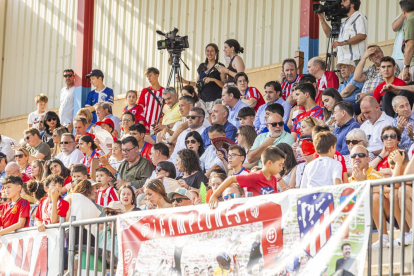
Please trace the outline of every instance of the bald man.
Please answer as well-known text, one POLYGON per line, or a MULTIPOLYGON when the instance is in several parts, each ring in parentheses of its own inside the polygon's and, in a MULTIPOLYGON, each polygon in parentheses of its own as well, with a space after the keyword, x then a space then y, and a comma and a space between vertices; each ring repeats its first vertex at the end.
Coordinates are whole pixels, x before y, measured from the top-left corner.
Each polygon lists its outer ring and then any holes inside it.
POLYGON ((351 151, 350 156, 351 157, 350 161, 352 168, 352 174, 350 178, 349 177, 349 182, 354 182, 379 179, 383 178, 383 175, 375 170, 369 165, 370 159, 368 150, 362 145, 355 145, 351 151))
POLYGON ((7 164, 5 168, 5 172, 6 176, 12 175, 21 177, 24 183, 29 181, 30 180, 31 180, 29 176, 24 173, 21 173, 19 165, 15 162, 11 162, 7 164))
POLYGON ((332 88, 339 89, 339 80, 335 73, 331 71, 326 71, 326 63, 321 57, 315 57, 308 61, 308 65, 307 72, 312 75, 317 79, 317 94, 315 100, 318 106, 323 106, 321 95, 324 90, 328 88, 332 88))
MULTIPOLYGON (((236 134, 237 132, 237 128, 232 124, 228 121, 229 113, 229 111, 227 107, 221 104, 217 104, 213 107, 211 115, 212 124, 220 124, 224 126, 226 133, 226 137, 234 141, 235 141, 236 134)), ((204 144, 204 148, 207 148, 211 143, 211 142, 208 135, 208 131, 211 126, 204 130, 202 137, 204 144)))
POLYGON ((392 125, 394 119, 384 113, 380 110, 380 106, 375 98, 371 96, 365 96, 361 102, 361 113, 367 120, 362 124, 360 128, 364 131, 367 137, 368 143, 369 141, 368 151, 373 153, 374 155, 378 155, 381 151, 383 147, 383 143, 381 139, 381 133, 382 129, 386 126, 392 125))
POLYGON ((275 146, 280 143, 286 143, 290 145, 294 144, 294 138, 288 133, 284 131, 283 117, 276 113, 269 115, 267 122, 267 127, 269 132, 261 134, 256 137, 255 141, 248 154, 248 162, 251 163, 258 161, 258 166, 261 167, 261 161, 260 157, 262 153, 267 147, 271 145, 275 146))

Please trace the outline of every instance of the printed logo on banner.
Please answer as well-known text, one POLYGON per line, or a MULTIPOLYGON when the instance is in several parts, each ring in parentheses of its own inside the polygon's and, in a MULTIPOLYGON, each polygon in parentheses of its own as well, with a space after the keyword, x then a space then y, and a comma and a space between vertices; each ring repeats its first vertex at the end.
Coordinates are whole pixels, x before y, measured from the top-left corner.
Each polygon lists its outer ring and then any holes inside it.
POLYGON ((306 253, 313 257, 317 254, 322 247, 327 243, 331 235, 331 223, 328 224, 325 229, 320 229, 321 225, 324 224, 324 220, 329 217, 333 210, 334 209, 333 194, 320 192, 322 193, 314 193, 300 197, 297 201, 297 213, 300 235, 303 240, 306 236, 307 245, 304 249, 306 253), (313 235, 313 240, 309 240, 315 230, 319 233, 316 237, 313 235))
POLYGON ((255 218, 257 218, 259 215, 259 207, 257 206, 253 206, 255 207, 250 208, 251 215, 255 218))
POLYGON ((150 230, 150 225, 149 223, 145 223, 142 227, 141 229, 141 233, 143 237, 146 237, 148 234, 150 230))
POLYGON ((352 199, 349 199, 349 196, 353 194, 355 191, 355 190, 351 188, 347 188, 341 193, 340 200, 340 205, 344 204, 342 203, 348 201, 347 205, 344 207, 343 212, 347 212, 351 211, 356 202, 356 196, 352 197, 352 199))
POLYGON ((272 227, 268 229, 266 235, 266 240, 270 243, 274 243, 277 239, 277 233, 275 228, 273 227, 272 227))

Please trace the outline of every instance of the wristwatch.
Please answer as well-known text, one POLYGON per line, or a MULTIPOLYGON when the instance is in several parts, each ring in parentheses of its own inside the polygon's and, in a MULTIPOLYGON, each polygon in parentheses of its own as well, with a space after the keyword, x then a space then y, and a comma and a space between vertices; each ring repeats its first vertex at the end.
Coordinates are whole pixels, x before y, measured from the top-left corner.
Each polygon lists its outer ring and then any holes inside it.
POLYGON ((348 45, 348 40, 344 40, 345 45, 348 45))
POLYGON ((404 65, 404 68, 410 68, 410 65, 404 65))

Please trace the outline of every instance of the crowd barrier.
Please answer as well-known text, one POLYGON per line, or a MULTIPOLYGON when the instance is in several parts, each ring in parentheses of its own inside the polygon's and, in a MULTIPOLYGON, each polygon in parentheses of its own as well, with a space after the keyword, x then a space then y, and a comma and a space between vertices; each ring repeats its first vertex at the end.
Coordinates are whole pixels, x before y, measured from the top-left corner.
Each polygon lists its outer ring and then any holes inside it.
MULTIPOLYGON (((154 230, 153 238, 149 238, 148 223, 144 224, 149 219, 155 223, 155 218, 166 217, 164 233, 173 230, 174 217, 178 217, 180 212, 191 219, 194 212, 198 211, 197 215, 199 220, 193 223, 202 228, 203 222, 199 218, 211 211, 205 206, 197 206, 135 212, 129 213, 119 217, 104 217, 95 219, 76 221, 76 217, 71 217, 70 221, 48 226, 46 232, 40 233, 35 228, 26 228, 0 238, 0 275, 115 275, 150 275, 134 270, 133 266, 138 267, 138 256, 147 258, 150 263, 152 255, 145 256, 142 249, 140 253, 138 248, 146 242, 155 242, 159 238, 177 239, 169 233, 165 237, 161 237, 163 229, 154 230), (117 249, 119 261, 114 253, 117 249), (115 240, 119 241, 116 249, 115 240), (103 235, 99 235, 99 231, 103 231, 103 235), (135 235, 131 240, 131 232, 135 235), (47 255, 47 263, 43 258, 47 255)), ((333 196, 342 191, 341 196, 331 202, 338 207, 330 210, 332 214, 338 215, 342 211, 344 206, 360 206, 352 211, 355 215, 363 209, 366 218, 364 230, 368 229, 370 233, 360 233, 364 239, 360 245, 361 253, 359 261, 363 263, 366 271, 359 269, 358 275, 383 275, 383 253, 385 245, 381 243, 378 251, 370 246, 373 240, 374 226, 372 218, 373 192, 375 187, 379 187, 380 206, 384 205, 384 200, 390 200, 390 217, 394 216, 394 194, 399 192, 405 195, 407 187, 414 179, 414 175, 391 178, 364 182, 345 186, 355 188, 355 192, 348 197, 348 202, 342 202, 343 190, 332 192, 333 196), (374 253, 378 254, 377 265, 377 272, 373 274, 374 253), (389 197, 385 197, 385 186, 390 188, 389 197), (401 184, 400 192, 394 187, 399 183, 401 184)), ((243 211, 248 222, 242 221, 240 225, 225 229, 226 225, 211 229, 210 231, 233 230, 245 224, 260 222, 263 210, 270 210, 263 204, 279 202, 281 207, 280 215, 287 213, 285 203, 297 202, 309 195, 327 194, 330 188, 322 188, 317 191, 313 190, 298 190, 281 194, 277 197, 267 196, 233 200, 233 205, 219 204, 219 209, 211 218, 220 219, 221 211, 232 209, 233 214, 242 216, 243 211), (246 210, 250 212, 250 216, 246 216, 246 210)), ((405 249, 403 245, 400 249, 400 275, 414 274, 414 247, 411 245, 411 257, 408 261, 405 256, 405 249), (410 267, 411 271, 403 271, 406 266, 410 267)), ((265 212, 266 218, 262 218, 263 224, 263 235, 265 235, 265 222, 267 228, 276 225, 265 212)), ((343 229, 329 224, 332 237, 338 235, 344 236, 343 229)), ((391 219, 388 227, 391 241, 395 238, 394 231, 394 220, 391 219)), ((286 242, 277 253, 296 250, 294 244, 290 247, 286 242)), ((392 241, 389 251, 389 264, 394 264, 394 247, 392 241)), ((402 197, 402 207, 401 221, 405 221, 406 199, 402 197)), ((352 215, 350 211, 343 221, 342 225, 348 225, 352 215)), ((282 230, 275 230, 274 237, 287 238, 282 235, 282 230)), ((306 245, 300 244, 304 248, 310 247, 312 236, 308 236, 306 245)), ((177 219, 178 231, 185 229, 185 222, 181 225, 177 219)), ((394 275, 393 265, 389 265, 388 275, 394 275)), ((320 221, 322 229, 327 229, 327 221, 320 221)), ((231 224, 226 213, 221 219, 231 224)), ((280 228, 287 218, 279 221, 275 218, 280 228)), ((380 237, 384 230, 380 225, 378 231, 380 237)), ((385 219, 380 211, 380 224, 385 219)), ((326 243, 324 251, 331 247, 326 243)), ((300 211, 288 206, 289 210, 300 211)), ((185 232, 180 238, 188 237, 185 232)), ((309 252, 308 256, 318 259, 309 252)), ((328 263, 326 270, 332 269, 328 263)), ((263 255, 266 267, 267 258, 263 255)), ((286 225, 283 234, 287 234, 286 225)), ((323 273, 314 275, 329 275, 323 273)), ((414 214, 414 205, 411 212, 414 214)), ((404 243, 404 234, 401 241, 404 243)), ((266 242, 263 240, 262 248, 266 242)), ((295 275, 307 275, 298 273, 295 275)), ((272 257, 272 261, 277 260, 272 257)))

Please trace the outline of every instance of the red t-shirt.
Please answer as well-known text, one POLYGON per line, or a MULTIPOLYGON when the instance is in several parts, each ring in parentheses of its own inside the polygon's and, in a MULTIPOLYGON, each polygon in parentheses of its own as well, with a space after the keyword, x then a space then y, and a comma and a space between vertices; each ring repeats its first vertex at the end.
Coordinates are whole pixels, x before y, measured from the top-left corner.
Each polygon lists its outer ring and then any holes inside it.
MULTIPOLYGON (((377 100, 378 104, 380 102, 382 97, 386 92, 382 91, 383 88, 386 84, 385 80, 384 82, 380 83, 375 89, 373 93, 373 97, 377 100)), ((394 82, 393 80, 392 85, 399 86, 406 86, 406 82, 396 77, 395 76, 394 82)))
POLYGON ((146 124, 147 133, 149 133, 152 124, 155 124, 162 109, 154 97, 148 90, 149 89, 151 90, 158 99, 161 104, 162 102, 162 93, 164 89, 162 86, 158 91, 154 91, 152 87, 150 85, 150 87, 142 89, 137 104, 143 106, 144 108, 144 112, 143 114, 146 124))
MULTIPOLYGON (((41 199, 37 209, 36 216, 36 218, 43 222, 44 226, 45 225, 51 224, 52 206, 52 204, 47 197, 41 199)), ((70 205, 67 201, 62 198, 61 197, 58 201, 57 208, 57 212, 58 216, 62 217, 66 217, 70 205)))
POLYGON ((33 179, 29 177, 26 173, 22 173, 22 181, 25 183, 31 180, 33 179))
POLYGON ((248 87, 246 93, 245 91, 244 97, 245 99, 249 99, 253 98, 257 100, 256 106, 254 108, 256 112, 261 105, 265 104, 265 100, 263 99, 262 95, 258 89, 254 87, 248 87))
POLYGON ((143 147, 140 152, 141 156, 142 156, 147 159, 152 162, 151 158, 150 157, 151 150, 152 148, 152 144, 145 142, 143 147))
POLYGON ((339 80, 337 76, 334 72, 330 71, 325 71, 323 76, 319 79, 317 81, 317 94, 315 100, 316 104, 320 106, 323 106, 322 98, 321 96, 323 91, 327 89, 328 88, 333 88, 338 89, 339 87, 339 80))
POLYGON ((97 192, 96 203, 100 205, 105 207, 109 205, 110 202, 114 201, 118 201, 118 195, 114 187, 108 187, 102 190, 100 188, 97 192))
POLYGON ((66 178, 64 181, 64 185, 62 186, 65 186, 70 183, 72 182, 72 178, 70 175, 67 177, 66 178))
POLYGON ((377 171, 380 172, 380 170, 390 168, 390 166, 388 162, 388 157, 385 158, 379 163, 377 167, 377 171))
POLYGON ((275 176, 271 175, 271 179, 267 180, 263 174, 262 170, 248 174, 235 176, 241 188, 247 188, 247 192, 253 192, 254 197, 255 196, 277 193, 277 180, 275 176))
POLYGON ((3 228, 3 229, 18 223, 19 219, 22 218, 26 218, 26 221, 24 227, 28 227, 30 222, 30 203, 26 200, 22 198, 21 198, 14 204, 10 203, 4 204, 1 210, 0 220, 0 224, 3 228))
MULTIPOLYGON (((340 162, 342 166, 342 175, 346 172, 347 172, 347 170, 345 160, 342 154, 338 151, 336 151, 333 159, 334 159, 340 162)), ((315 159, 319 157, 320 156, 316 153, 315 152, 314 157, 315 159)), ((342 177, 343 182, 344 180, 344 178, 342 177)))
POLYGON ((128 106, 124 107, 123 111, 122 109, 122 113, 123 115, 126 111, 130 111, 135 117, 135 123, 140 123, 138 122, 144 121, 145 124, 144 112, 144 108, 140 105, 135 105, 135 106, 129 109, 128 110, 128 106))

